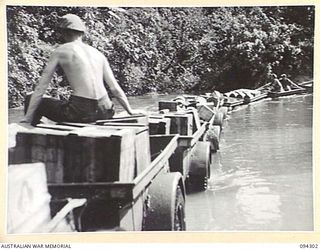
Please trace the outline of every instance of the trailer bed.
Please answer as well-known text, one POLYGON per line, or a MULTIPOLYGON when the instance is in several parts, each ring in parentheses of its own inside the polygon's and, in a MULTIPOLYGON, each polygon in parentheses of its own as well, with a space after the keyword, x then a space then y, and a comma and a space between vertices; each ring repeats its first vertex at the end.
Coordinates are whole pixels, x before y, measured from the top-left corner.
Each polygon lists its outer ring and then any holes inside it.
POLYGON ((150 136, 151 147, 151 151, 154 156, 150 165, 142 172, 137 176, 136 176, 132 182, 113 182, 79 183, 70 183, 48 184, 49 193, 52 195, 53 199, 80 198, 85 198, 89 201, 94 199, 97 200, 101 200, 117 202, 119 205, 124 206, 139 197, 139 196, 143 191, 161 171, 165 166, 171 156, 174 152, 178 144, 177 143, 178 135, 168 135, 162 136, 150 136))

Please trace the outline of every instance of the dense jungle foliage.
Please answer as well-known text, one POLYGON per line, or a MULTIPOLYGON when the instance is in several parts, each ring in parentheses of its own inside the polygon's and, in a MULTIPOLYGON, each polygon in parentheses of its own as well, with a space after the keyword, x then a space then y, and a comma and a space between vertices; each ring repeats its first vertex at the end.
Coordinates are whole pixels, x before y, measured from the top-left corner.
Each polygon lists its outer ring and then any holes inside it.
MULTIPOLYGON (((313 69, 314 6, 241 7, 197 8, 122 8, 76 7, 20 6, 7 6, 8 76, 9 107, 16 107, 22 104, 25 93, 31 91, 37 83, 50 54, 59 44, 55 31, 55 25, 59 16, 69 13, 77 14, 83 19, 88 29, 83 41, 103 52, 108 59, 119 83, 128 95, 137 95, 150 92, 193 91, 209 91, 215 89, 223 91, 244 87, 254 88, 268 81, 268 76, 272 71, 278 74, 285 73, 294 78, 299 75, 308 75, 312 77, 313 69)), ((62 72, 56 72, 48 91, 53 96, 66 97, 71 91, 65 86, 67 82, 62 72)))

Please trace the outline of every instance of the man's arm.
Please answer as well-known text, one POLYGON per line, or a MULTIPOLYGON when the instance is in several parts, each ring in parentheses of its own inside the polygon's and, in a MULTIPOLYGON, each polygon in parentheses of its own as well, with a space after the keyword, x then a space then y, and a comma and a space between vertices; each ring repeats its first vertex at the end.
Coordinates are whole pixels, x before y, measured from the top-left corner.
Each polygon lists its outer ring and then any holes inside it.
POLYGON ((288 79, 289 82, 291 86, 295 86, 294 87, 299 89, 303 89, 303 88, 292 81, 293 80, 288 79))
POLYGON ((277 85, 279 86, 280 90, 281 93, 282 91, 283 93, 284 89, 279 79, 276 79, 277 85))
POLYGON ((29 106, 27 112, 25 116, 22 120, 21 122, 24 122, 31 123, 35 112, 39 105, 41 101, 42 97, 45 93, 52 78, 53 74, 55 71, 58 64, 58 58, 57 53, 54 52, 50 58, 48 63, 44 70, 37 86, 30 100, 29 106))
POLYGON ((132 109, 124 92, 120 86, 115 78, 111 68, 106 58, 104 58, 104 63, 103 78, 104 80, 108 85, 111 91, 116 98, 126 111, 131 115, 135 113, 132 109))

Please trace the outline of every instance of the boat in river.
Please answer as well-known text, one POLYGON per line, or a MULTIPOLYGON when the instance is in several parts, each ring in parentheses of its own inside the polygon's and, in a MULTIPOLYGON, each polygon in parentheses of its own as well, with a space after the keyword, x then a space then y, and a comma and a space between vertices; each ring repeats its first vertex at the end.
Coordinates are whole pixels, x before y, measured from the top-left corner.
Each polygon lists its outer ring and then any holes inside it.
POLYGON ((260 92, 255 95, 253 96, 245 96, 244 98, 244 102, 242 103, 246 104, 261 100, 262 99, 263 99, 268 97, 268 93, 264 92, 260 92))
POLYGON ((303 82, 297 85, 305 89, 307 93, 308 92, 309 93, 313 92, 313 80, 308 81, 304 82, 303 82))
POLYGON ((272 98, 282 97, 284 96, 288 96, 292 95, 301 94, 307 91, 305 90, 307 89, 302 88, 300 89, 295 89, 287 91, 277 92, 269 92, 268 96, 272 98))

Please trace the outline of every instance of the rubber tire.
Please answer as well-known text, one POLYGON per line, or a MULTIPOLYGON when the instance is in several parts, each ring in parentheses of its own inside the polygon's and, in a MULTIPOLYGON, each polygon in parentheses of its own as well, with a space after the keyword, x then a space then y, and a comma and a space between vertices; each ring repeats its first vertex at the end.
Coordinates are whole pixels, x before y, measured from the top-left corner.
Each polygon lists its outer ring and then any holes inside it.
POLYGON ((185 198, 183 193, 184 189, 184 184, 182 187, 182 175, 177 172, 171 173, 161 174, 161 176, 158 176, 150 186, 148 192, 149 202, 148 200, 149 205, 145 209, 144 214, 143 231, 165 231, 186 230, 185 215, 185 198))
POLYGON ((218 111, 219 113, 220 111, 223 115, 223 119, 226 119, 228 112, 228 108, 226 107, 220 107, 218 111))
POLYGON ((182 193, 180 186, 177 186, 175 203, 174 218, 174 224, 173 231, 184 231, 186 230, 185 213, 185 200, 182 193))
POLYGON ((221 127, 217 125, 213 125, 215 126, 210 126, 208 130, 206 132, 204 136, 203 140, 209 142, 210 144, 210 148, 211 152, 217 152, 215 151, 219 150, 219 146, 221 131, 221 127))
POLYGON ((223 113, 218 111, 217 114, 215 114, 214 120, 212 125, 218 125, 222 128, 224 118, 222 117, 224 117, 223 113))
POLYGON ((195 190, 199 191, 203 191, 207 189, 207 186, 208 180, 210 176, 211 154, 210 142, 204 142, 200 141, 193 147, 195 147, 192 152, 191 154, 189 170, 188 181, 189 188, 195 190))
POLYGON ((205 191, 207 189, 208 183, 208 177, 203 176, 191 175, 190 177, 189 175, 188 186, 188 190, 201 191, 205 191))

